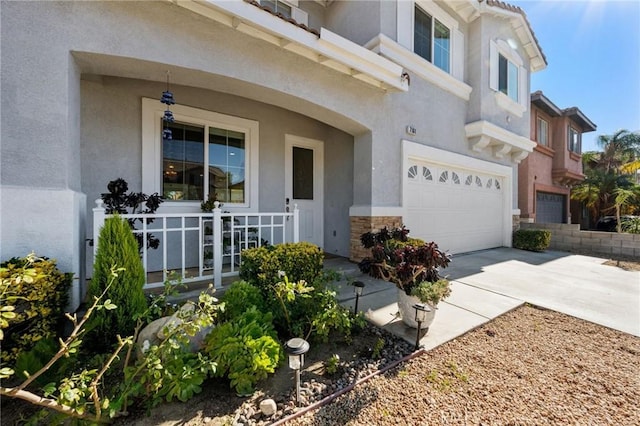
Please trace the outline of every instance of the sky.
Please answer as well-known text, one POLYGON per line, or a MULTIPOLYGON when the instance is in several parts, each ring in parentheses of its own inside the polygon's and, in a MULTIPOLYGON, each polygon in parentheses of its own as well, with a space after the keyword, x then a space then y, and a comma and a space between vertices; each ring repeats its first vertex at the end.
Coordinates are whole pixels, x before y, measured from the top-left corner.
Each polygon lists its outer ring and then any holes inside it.
POLYGON ((545 69, 532 74, 531 81, 531 92, 539 90, 560 109, 577 106, 597 127, 596 131, 582 134, 582 151, 599 150, 596 140, 599 135, 609 135, 620 129, 640 132, 640 0, 527 0, 513 1, 505 0, 509 3, 521 7, 525 12, 548 63, 545 69))

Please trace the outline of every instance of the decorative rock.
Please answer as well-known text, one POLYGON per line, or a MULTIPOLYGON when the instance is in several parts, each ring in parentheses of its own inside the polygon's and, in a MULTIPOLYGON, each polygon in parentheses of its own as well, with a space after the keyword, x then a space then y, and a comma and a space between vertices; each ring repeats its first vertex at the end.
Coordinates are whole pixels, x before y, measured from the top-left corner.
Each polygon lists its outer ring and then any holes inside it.
POLYGON ((271 416, 276 413, 277 409, 277 406, 274 400, 269 398, 264 400, 260 402, 260 409, 262 413, 266 416, 271 416))

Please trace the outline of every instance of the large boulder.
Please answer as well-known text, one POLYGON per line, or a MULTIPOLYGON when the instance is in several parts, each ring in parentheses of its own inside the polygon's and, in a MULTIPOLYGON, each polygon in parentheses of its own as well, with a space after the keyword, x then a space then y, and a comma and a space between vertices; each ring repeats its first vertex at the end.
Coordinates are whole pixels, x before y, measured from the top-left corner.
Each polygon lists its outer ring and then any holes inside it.
MULTIPOLYGON (((147 351, 152 346, 158 344, 167 338, 167 333, 170 333, 170 330, 183 323, 182 318, 192 318, 195 311, 195 305, 191 302, 187 302, 177 312, 170 316, 162 317, 152 322, 142 329, 139 334, 137 340, 137 351, 139 355, 147 351)), ((193 353, 199 352, 204 346, 204 340, 214 326, 203 327, 196 335, 189 337, 189 343, 188 350, 193 353)))

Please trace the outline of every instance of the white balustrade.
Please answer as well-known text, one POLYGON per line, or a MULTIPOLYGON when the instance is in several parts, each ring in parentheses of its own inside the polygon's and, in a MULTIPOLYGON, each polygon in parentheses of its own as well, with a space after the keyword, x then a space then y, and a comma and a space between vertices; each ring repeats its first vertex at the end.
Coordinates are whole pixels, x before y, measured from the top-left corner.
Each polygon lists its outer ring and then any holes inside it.
MULTIPOLYGON (((143 236, 144 246, 141 250, 141 256, 146 275, 145 289, 162 287, 170 271, 174 271, 181 275, 184 283, 212 280, 216 288, 221 287, 223 278, 239 275, 239 267, 243 250, 268 244, 274 244, 299 241, 299 212, 296 205, 293 212, 255 213, 223 213, 218 202, 212 213, 177 213, 127 214, 119 215, 125 219, 134 219, 136 228, 132 232, 143 236), (146 247, 150 235, 161 241, 157 249, 146 247)), ((98 247, 99 239, 99 232, 107 218, 111 216, 106 213, 102 200, 98 199, 93 210, 94 256, 98 247)))

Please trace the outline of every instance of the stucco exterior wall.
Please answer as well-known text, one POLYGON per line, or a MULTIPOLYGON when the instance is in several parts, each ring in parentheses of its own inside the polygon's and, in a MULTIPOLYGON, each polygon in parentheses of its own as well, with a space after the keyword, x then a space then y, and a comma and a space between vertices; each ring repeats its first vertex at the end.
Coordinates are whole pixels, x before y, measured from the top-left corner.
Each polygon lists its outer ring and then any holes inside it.
POLYGON ((377 1, 364 0, 362 1, 335 1, 330 4, 325 12, 325 27, 330 30, 360 45, 363 45, 380 33, 381 11, 381 2, 377 1))
MULTIPOLYGON (((510 117, 498 108, 488 82, 489 38, 501 37, 516 38, 507 20, 484 15, 469 25, 459 22, 466 41, 465 82, 474 87, 469 102, 413 74, 409 92, 385 91, 297 54, 197 14, 173 2, 1 2, 2 165, 3 214, 36 194, 47 193, 46 197, 35 196, 39 207, 16 213, 2 223, 2 257, 24 254, 18 235, 28 235, 52 256, 59 257, 64 267, 82 275, 84 234, 92 225, 84 216, 108 181, 119 176, 128 180, 132 189, 141 188, 141 97, 157 98, 165 86, 166 70, 171 71, 171 87, 180 104, 260 121, 260 210, 283 210, 283 134, 288 133, 325 141, 325 250, 339 254, 349 253, 349 205, 402 209, 401 141, 405 139, 475 158, 512 167, 514 195, 517 187, 517 168, 508 158, 498 159, 489 152, 472 152, 464 130, 465 123, 483 119, 523 136, 529 136, 528 111, 522 118, 510 117), (56 216, 66 218, 70 237, 61 239, 56 216), (417 128, 416 135, 406 135, 407 124, 417 128), (40 212, 49 207, 47 216, 40 212)), ((326 7, 303 1, 300 7, 309 13, 311 27, 322 25, 363 46, 381 32, 397 39, 397 2, 337 1, 326 7)), ((395 212, 370 215, 397 217, 395 212)), ((265 12, 265 19, 279 20, 265 12)))
MULTIPOLYGON (((353 202, 353 137, 339 130, 299 114, 276 107, 227 94, 191 87, 171 86, 178 103, 207 110, 258 121, 260 128, 259 153, 259 207, 261 211, 284 211, 285 200, 284 175, 285 150, 284 145, 285 133, 323 141, 325 146, 325 173, 325 251, 347 257, 349 250, 348 211, 353 202)), ((142 97, 157 98, 165 88, 163 84, 137 80, 108 77, 88 76, 82 83, 82 191, 86 194, 89 212, 95 205, 93 201, 106 191, 106 184, 111 180, 121 177, 128 181, 130 190, 142 191, 141 104, 142 97)), ((93 224, 91 216, 87 221, 87 232, 91 233, 93 224)))

